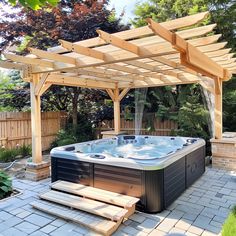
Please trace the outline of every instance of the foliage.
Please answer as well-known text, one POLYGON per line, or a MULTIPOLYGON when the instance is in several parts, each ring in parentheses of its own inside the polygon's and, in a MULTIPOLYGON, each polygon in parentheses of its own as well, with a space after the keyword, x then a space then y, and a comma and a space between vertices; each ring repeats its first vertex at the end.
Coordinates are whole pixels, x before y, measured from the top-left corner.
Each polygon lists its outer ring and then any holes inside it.
POLYGON ((11 45, 21 45, 23 37, 27 36, 29 40, 27 46, 45 49, 49 47, 59 45, 58 40, 61 39, 73 42, 97 36, 96 29, 101 29, 110 33, 120 31, 128 28, 129 27, 120 23, 121 19, 112 17, 115 11, 107 9, 107 1, 87 0, 84 1, 80 0, 68 1, 62 0, 57 7, 51 9, 34 11, 29 9, 25 9, 18 6, 13 8, 16 13, 9 12, 6 10, 2 9, 3 12, 0 21, 0 36, 2 39, 0 45, 0 51, 11 45))
POLYGON ((42 7, 51 6, 55 7, 58 3, 61 0, 18 0, 20 1, 14 0, 7 0, 7 2, 8 2, 12 5, 20 4, 25 7, 28 8, 30 8, 34 10, 38 10, 42 8, 42 7))
POLYGON ((236 234, 236 206, 234 206, 231 213, 230 214, 226 220, 223 226, 222 232, 222 236, 235 236, 236 234))
POLYGON ((19 149, 17 148, 8 149, 6 148, 0 148, 0 162, 10 162, 15 160, 16 156, 20 155, 19 154, 19 149))
POLYGON ((17 145, 17 147, 8 149, 10 148, 1 147, 0 150, 0 162, 10 162, 15 160, 17 156, 26 157, 30 155, 31 155, 31 145, 22 144, 24 145, 21 146, 17 145))
MULTIPOLYGON (((2 16, 0 19, 0 51, 2 51, 10 46, 17 46, 17 53, 22 54, 28 53, 27 48, 32 47, 43 49, 54 46, 59 44, 59 39, 61 39, 73 42, 82 40, 97 36, 96 30, 101 29, 107 32, 111 33, 128 29, 130 25, 125 25, 121 23, 121 16, 116 18, 114 9, 108 10, 106 0, 99 1, 95 0, 78 0, 68 1, 62 0, 57 7, 50 9, 43 9, 36 12, 32 10, 23 8, 18 5, 9 12, 6 10, 2 9, 2 16)), ((73 123, 77 125, 77 113, 84 111, 84 105, 95 110, 99 110, 93 101, 97 101, 105 96, 102 93, 95 90, 84 89, 75 87, 52 86, 42 97, 42 111, 55 110, 62 110, 70 112, 73 118, 73 123)), ((0 106, 4 107, 8 103, 8 109, 22 111, 30 108, 30 95, 29 86, 28 85, 15 89, 6 91, 12 98, 0 100, 0 106)))
POLYGON ((32 149, 31 145, 27 145, 24 143, 23 145, 18 147, 19 156, 20 154, 22 157, 26 157, 30 155, 32 155, 32 149))
POLYGON ((94 130, 92 127, 92 123, 88 120, 85 114, 83 115, 80 114, 78 120, 79 118, 79 122, 76 126, 72 124, 72 120, 69 120, 69 122, 66 127, 65 130, 61 130, 59 131, 55 140, 52 144, 52 147, 61 146, 74 143, 87 141, 95 139, 95 135, 94 130))
POLYGON ((12 193, 13 189, 12 188, 12 182, 10 178, 7 174, 0 170, 0 200, 8 196, 12 193))
MULTIPOLYGON (((136 14, 132 24, 136 27, 147 25, 146 18, 150 17, 158 22, 162 22, 167 20, 185 16, 208 10, 210 11, 210 18, 204 21, 204 24, 208 22, 217 23, 216 32, 222 34, 221 40, 228 41, 228 46, 234 49, 236 48, 236 42, 235 38, 236 34, 236 4, 234 0, 223 0, 219 1, 215 0, 193 0, 195 1, 187 0, 148 0, 145 2, 137 4, 134 13, 136 14)), ((188 130, 190 133, 195 133, 202 130, 202 136, 206 137, 206 112, 199 97, 196 99, 194 104, 188 103, 180 105, 180 100, 184 101, 184 96, 189 93, 191 89, 197 90, 192 86, 188 86, 183 89, 183 86, 176 86, 180 90, 175 93, 169 91, 164 88, 161 90, 155 89, 153 94, 148 95, 154 98, 151 106, 156 111, 158 116, 163 120, 170 116, 172 120, 176 118, 176 111, 180 110, 178 119, 181 129, 188 130), (200 130, 194 132, 194 128, 201 126, 200 130), (166 94, 169 98, 170 104, 165 98, 166 94), (192 123, 194 118, 195 122, 200 118, 202 121, 192 123), (188 129, 187 124, 189 125, 190 130, 188 129)), ((236 85, 236 80, 234 76, 229 82, 225 83, 223 96, 224 96, 223 102, 224 114, 224 129, 232 131, 236 131, 236 91, 235 93, 236 85)), ((192 96, 198 96, 198 92, 200 95, 200 90, 192 96)))

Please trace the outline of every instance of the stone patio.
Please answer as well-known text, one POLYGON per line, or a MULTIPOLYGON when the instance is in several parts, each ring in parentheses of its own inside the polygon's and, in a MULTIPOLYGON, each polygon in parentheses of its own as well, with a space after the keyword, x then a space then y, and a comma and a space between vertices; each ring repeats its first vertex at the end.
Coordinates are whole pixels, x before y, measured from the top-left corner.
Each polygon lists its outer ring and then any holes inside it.
MULTIPOLYGON (((137 212, 128 220, 124 222, 114 235, 160 236, 165 235, 179 236, 184 235, 192 236, 199 235, 207 236, 214 235, 220 235, 222 225, 230 211, 231 207, 236 204, 236 172, 232 172, 209 168, 207 168, 205 174, 179 197, 168 209, 158 214, 148 214, 137 212)), ((71 223, 47 214, 45 214, 32 208, 29 203, 33 202, 37 197, 38 194, 49 189, 50 178, 39 182, 31 182, 27 180, 17 179, 13 179, 14 188, 21 190, 22 194, 4 201, 0 201, 0 235, 15 236, 22 236, 26 235, 39 236, 49 235, 56 236, 64 236, 99 235, 77 224, 71 223)))

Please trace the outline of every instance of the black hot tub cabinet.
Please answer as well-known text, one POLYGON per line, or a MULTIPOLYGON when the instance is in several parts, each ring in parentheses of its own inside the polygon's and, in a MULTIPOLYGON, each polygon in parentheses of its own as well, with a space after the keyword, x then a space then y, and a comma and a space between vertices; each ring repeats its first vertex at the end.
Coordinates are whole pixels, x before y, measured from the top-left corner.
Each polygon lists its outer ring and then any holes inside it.
POLYGON ((91 186, 102 189, 132 196, 140 198, 140 202, 136 205, 138 210, 150 213, 160 212, 170 205, 179 195, 204 173, 205 169, 205 141, 201 139, 196 139, 177 137, 156 137, 161 140, 164 139, 170 142, 177 139, 181 139, 183 143, 182 148, 178 148, 167 155, 160 158, 144 158, 142 159, 115 157, 92 152, 91 143, 107 142, 111 145, 120 145, 124 143, 137 143, 142 139, 149 138, 151 140, 156 138, 153 136, 119 136, 116 140, 115 138, 69 145, 62 147, 54 148, 51 152, 51 160, 52 182, 59 180, 63 180, 91 186), (89 153, 80 151, 85 146, 91 148, 89 153))

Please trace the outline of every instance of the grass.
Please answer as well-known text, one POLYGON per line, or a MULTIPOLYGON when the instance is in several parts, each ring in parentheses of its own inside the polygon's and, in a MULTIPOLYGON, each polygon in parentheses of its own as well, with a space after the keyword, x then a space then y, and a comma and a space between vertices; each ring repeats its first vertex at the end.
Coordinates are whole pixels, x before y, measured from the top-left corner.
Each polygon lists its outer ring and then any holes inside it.
POLYGON ((226 220, 223 226, 222 232, 222 236, 236 236, 236 206, 234 206, 231 213, 230 214, 226 220))

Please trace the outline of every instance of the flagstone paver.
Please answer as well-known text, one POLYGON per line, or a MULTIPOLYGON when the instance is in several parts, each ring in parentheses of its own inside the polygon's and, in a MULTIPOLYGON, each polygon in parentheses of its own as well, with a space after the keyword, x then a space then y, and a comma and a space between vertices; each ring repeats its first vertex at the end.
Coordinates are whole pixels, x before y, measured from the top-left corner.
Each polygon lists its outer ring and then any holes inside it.
MULTIPOLYGON (((233 205, 236 205, 236 172, 231 172, 207 167, 204 175, 189 188, 170 206, 163 212, 156 214, 150 214, 137 212, 121 225, 114 236, 136 235, 137 236, 165 236, 169 235, 188 236, 209 236, 220 235, 221 228, 233 205)), ((37 183, 22 179, 13 179, 14 187, 22 191, 22 194, 10 199, 0 202, 0 235, 15 236, 23 236, 27 235, 34 236, 43 236, 47 235, 52 236, 85 236, 89 235, 93 236, 100 235, 80 225, 57 218, 32 208, 30 203, 36 200, 38 194, 49 189, 50 179, 43 180, 37 183)))

